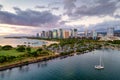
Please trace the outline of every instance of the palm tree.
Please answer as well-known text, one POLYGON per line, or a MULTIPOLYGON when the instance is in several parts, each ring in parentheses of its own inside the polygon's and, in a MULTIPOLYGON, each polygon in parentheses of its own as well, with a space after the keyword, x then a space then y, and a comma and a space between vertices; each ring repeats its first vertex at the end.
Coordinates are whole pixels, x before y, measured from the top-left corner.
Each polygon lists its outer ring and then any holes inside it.
POLYGON ((45 45, 42 46, 44 50, 45 49, 48 47, 45 45))

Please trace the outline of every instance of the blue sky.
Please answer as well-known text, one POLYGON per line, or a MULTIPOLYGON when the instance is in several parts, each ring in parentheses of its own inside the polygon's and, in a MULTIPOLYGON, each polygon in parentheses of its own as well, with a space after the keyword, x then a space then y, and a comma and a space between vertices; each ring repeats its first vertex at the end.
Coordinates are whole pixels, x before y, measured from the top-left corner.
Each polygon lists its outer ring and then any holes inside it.
POLYGON ((120 0, 0 0, 0 35, 19 35, 23 34, 30 35, 40 32, 42 30, 47 30, 55 28, 61 28, 59 27, 66 28, 75 28, 75 27, 81 30, 84 30, 86 27, 90 29, 105 29, 108 27, 115 27, 116 29, 120 29, 120 0))

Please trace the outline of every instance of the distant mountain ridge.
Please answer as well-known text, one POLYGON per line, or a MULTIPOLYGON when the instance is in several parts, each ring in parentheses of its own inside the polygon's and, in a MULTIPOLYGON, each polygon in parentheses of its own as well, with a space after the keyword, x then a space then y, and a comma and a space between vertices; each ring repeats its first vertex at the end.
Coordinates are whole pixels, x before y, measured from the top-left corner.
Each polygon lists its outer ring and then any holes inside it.
MULTIPOLYGON (((99 26, 91 26, 87 28, 86 28, 83 26, 82 26, 78 28, 77 27, 78 31, 82 32, 83 30, 83 32, 87 30, 89 31, 96 30, 98 32, 102 32, 100 31, 104 32, 107 32, 107 29, 112 27, 107 26, 109 27, 99 26)), ((114 27, 115 31, 118 31, 119 33, 120 29, 120 26, 116 26, 118 27, 114 27)))

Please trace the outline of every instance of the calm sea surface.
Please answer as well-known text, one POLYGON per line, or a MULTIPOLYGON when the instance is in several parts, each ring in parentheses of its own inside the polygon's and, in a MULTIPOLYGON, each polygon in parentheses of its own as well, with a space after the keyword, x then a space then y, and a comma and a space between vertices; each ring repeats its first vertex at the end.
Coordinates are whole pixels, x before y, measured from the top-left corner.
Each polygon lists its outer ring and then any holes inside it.
POLYGON ((0 80, 120 80, 120 51, 108 49, 104 50, 96 50, 92 52, 86 53, 81 55, 77 55, 70 57, 65 58, 63 59, 59 59, 59 58, 45 62, 42 62, 31 64, 30 65, 16 68, 11 69, 13 70, 9 70, 1 71, 0 74, 0 80), (104 70, 95 70, 94 67, 95 65, 99 64, 99 57, 102 56, 102 63, 103 63, 105 67, 104 70))
POLYGON ((18 45, 29 45, 33 47, 37 47, 42 45, 45 44, 45 43, 39 40, 29 39, 23 38, 19 39, 11 38, 0 38, 0 45, 3 45, 1 46, 6 45, 13 45, 11 46, 16 47, 18 45))

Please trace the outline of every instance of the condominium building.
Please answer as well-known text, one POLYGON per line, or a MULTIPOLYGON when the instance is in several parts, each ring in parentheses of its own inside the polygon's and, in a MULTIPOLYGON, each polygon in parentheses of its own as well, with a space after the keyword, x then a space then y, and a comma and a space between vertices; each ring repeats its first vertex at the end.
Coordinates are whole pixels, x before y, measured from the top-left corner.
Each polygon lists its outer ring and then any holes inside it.
POLYGON ((107 29, 107 36, 109 37, 113 37, 114 35, 114 29, 115 28, 111 27, 107 29))
POLYGON ((63 29, 59 29, 59 38, 62 39, 63 37, 63 29))
POLYGON ((63 38, 69 38, 70 36, 70 30, 63 30, 63 38))
POLYGON ((97 33, 94 29, 91 33, 91 36, 94 40, 97 39, 97 33))
POLYGON ((58 31, 57 30, 53 30, 53 38, 58 38, 58 31))

